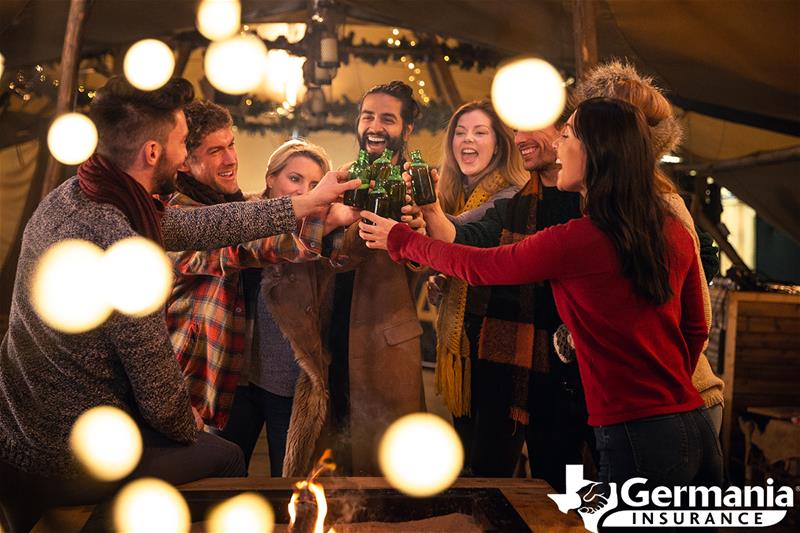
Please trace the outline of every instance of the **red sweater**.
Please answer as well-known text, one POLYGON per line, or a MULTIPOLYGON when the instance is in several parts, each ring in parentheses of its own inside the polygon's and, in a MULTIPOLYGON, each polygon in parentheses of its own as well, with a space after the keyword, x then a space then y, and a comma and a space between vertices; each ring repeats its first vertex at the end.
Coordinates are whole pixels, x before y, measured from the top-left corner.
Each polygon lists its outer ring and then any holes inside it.
POLYGON ((608 425, 641 418, 692 410, 704 404, 690 380, 708 332, 704 316, 699 272, 692 238, 679 221, 669 218, 665 227, 670 251, 670 283, 674 296, 665 304, 656 306, 635 295, 630 281, 622 275, 619 261, 611 240, 592 223, 588 216, 540 231, 513 245, 482 249, 436 241, 413 232, 404 224, 396 224, 388 236, 388 251, 394 260, 408 259, 428 265, 444 273, 464 279, 472 285, 515 285, 550 280, 559 314, 573 335, 588 408, 590 426, 608 425))

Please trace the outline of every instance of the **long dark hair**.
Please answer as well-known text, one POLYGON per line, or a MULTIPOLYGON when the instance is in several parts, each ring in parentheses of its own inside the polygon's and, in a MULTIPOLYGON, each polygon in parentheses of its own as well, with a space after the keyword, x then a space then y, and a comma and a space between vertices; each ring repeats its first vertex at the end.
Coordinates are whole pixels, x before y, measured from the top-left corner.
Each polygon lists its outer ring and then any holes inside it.
POLYGON ((619 256, 623 275, 632 282, 635 292, 651 304, 660 305, 668 301, 673 295, 669 282, 668 260, 669 252, 664 233, 664 225, 669 211, 656 188, 654 179, 655 157, 650 140, 647 122, 639 109, 624 101, 610 98, 592 98, 581 103, 576 110, 574 121, 575 135, 582 141, 586 154, 587 213, 594 224, 610 238, 619 256))

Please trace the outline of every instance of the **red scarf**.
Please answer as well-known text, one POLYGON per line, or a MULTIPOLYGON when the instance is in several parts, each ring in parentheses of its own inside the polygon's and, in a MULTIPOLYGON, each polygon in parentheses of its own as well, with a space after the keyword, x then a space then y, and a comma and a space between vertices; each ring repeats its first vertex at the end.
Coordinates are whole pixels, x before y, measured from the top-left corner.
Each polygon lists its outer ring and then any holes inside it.
POLYGON ((94 155, 78 167, 79 184, 81 189, 91 201, 110 204, 121 210, 137 233, 156 242, 163 247, 163 238, 161 228, 161 217, 164 211, 164 207, 162 203, 148 194, 144 187, 126 173, 122 171, 110 161, 98 154, 94 155))

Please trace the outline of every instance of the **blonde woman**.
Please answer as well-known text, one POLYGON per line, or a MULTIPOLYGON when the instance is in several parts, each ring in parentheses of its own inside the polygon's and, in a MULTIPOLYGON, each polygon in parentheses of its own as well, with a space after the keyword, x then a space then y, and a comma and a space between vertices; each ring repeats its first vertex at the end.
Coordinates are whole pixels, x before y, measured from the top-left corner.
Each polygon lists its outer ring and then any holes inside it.
MULTIPOLYGON (((488 99, 464 104, 454 113, 449 122, 443 144, 444 157, 439 170, 438 191, 439 201, 430 208, 439 210, 454 222, 461 224, 479 220, 497 199, 512 197, 529 179, 520 155, 514 144, 514 133, 499 119, 488 99)), ((429 288, 434 294, 441 291, 437 324, 437 352, 436 385, 454 419, 454 425, 465 447, 466 457, 471 457, 474 427, 471 415, 476 401, 480 401, 474 394, 474 387, 479 333, 488 299, 488 288, 469 287, 461 279, 446 279, 440 275, 431 277, 429 288)))

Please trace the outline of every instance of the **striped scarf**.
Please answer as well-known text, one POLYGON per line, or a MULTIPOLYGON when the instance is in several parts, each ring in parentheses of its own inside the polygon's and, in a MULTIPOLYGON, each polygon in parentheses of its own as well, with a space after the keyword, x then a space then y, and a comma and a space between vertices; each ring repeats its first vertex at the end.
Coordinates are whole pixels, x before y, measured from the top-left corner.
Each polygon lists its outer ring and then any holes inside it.
MULTIPOLYGON (((531 371, 549 372, 549 332, 536 328, 534 324, 536 284, 529 284, 512 287, 493 287, 486 315, 481 326, 478 350, 478 360, 505 366, 510 376, 511 400, 509 416, 514 420, 523 424, 529 424, 528 391, 531 371), (502 318, 493 312, 499 308, 494 302, 508 301, 499 297, 503 291, 517 291, 518 308, 512 311, 515 316, 508 316, 511 310, 503 309, 502 318)), ((520 241, 537 231, 537 214, 541 191, 539 175, 534 174, 524 188, 517 194, 509 205, 506 213, 500 238, 500 245, 512 244, 520 241)))
MULTIPOLYGON (((436 327, 437 339, 437 359, 435 377, 437 391, 443 398, 446 405, 453 415, 457 417, 469 415, 471 403, 471 367, 469 343, 464 328, 464 319, 467 296, 467 284, 462 280, 450 277, 438 311, 436 327)), ((503 176, 498 174, 481 180, 457 214, 464 213, 480 206, 509 185, 503 176)))

